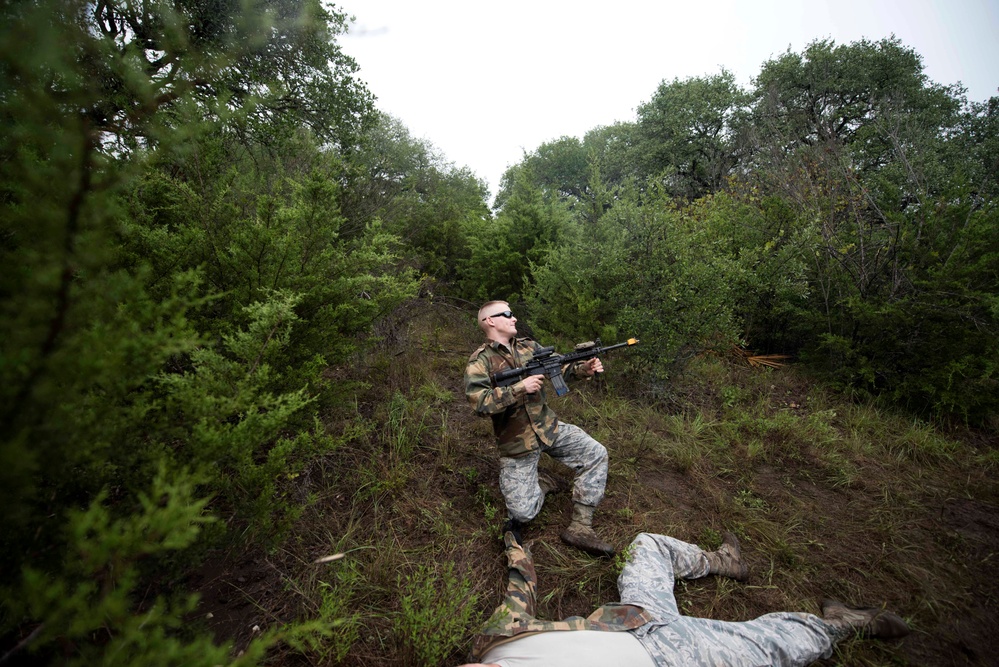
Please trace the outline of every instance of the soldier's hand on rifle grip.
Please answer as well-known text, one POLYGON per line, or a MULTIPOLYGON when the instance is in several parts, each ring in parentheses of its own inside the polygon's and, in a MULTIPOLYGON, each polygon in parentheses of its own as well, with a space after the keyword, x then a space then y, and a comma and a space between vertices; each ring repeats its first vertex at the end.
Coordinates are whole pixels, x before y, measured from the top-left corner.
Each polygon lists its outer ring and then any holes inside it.
POLYGON ((539 390, 543 383, 544 379, 544 375, 530 375, 522 380, 527 394, 534 394, 539 390))

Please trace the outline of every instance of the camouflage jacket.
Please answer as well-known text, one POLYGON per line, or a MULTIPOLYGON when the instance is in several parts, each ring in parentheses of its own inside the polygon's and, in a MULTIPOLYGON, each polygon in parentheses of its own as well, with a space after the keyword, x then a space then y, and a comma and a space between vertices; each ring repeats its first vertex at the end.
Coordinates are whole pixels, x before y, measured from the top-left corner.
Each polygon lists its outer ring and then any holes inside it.
POLYGON ((602 606, 585 618, 576 616, 559 621, 547 621, 534 618, 537 586, 536 572, 530 553, 508 542, 506 552, 509 580, 505 599, 473 639, 471 653, 472 660, 478 661, 491 649, 498 645, 526 635, 542 632, 584 630, 615 631, 627 631, 640 627, 653 620, 653 616, 641 607, 629 604, 613 603, 602 606))
MULTIPOLYGON (((557 433, 558 421, 553 411, 548 406, 544 387, 534 394, 527 395, 521 382, 505 387, 493 387, 490 377, 498 371, 523 366, 532 358, 535 350, 542 347, 530 338, 514 338, 512 348, 494 341, 488 341, 475 350, 469 357, 464 376, 466 396, 473 409, 479 416, 491 416, 494 430, 501 456, 518 456, 552 443, 557 433)), ((566 380, 574 376, 580 361, 570 367, 562 369, 566 380)))

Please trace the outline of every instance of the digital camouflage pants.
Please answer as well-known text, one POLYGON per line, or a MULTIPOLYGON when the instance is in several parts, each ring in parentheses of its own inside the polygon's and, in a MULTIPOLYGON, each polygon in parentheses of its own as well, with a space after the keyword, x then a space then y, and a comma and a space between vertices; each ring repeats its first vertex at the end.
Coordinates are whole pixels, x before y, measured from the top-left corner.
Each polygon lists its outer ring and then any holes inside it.
POLYGON ((629 558, 617 581, 622 602, 603 606, 586 619, 578 617, 554 622, 535 619, 536 575, 529 553, 507 542, 509 580, 506 598, 473 641, 473 659, 478 659, 498 642, 509 641, 521 633, 590 629, 632 632, 642 643, 658 667, 805 667, 820 658, 829 658, 836 640, 848 634, 850 630, 838 630, 815 615, 795 612, 771 613, 746 622, 728 622, 680 615, 673 590, 676 579, 695 579, 708 575, 709 567, 705 553, 698 547, 664 535, 642 533, 637 536, 629 548, 629 558))
POLYGON ((507 591, 503 601, 473 639, 471 659, 477 661, 496 644, 504 642, 524 633, 582 630, 621 631, 637 628, 648 622, 652 617, 637 606, 613 603, 600 607, 587 618, 573 617, 560 621, 545 621, 535 617, 537 594, 537 575, 530 553, 514 541, 510 532, 504 535, 508 573, 507 591))
POLYGON ((618 583, 622 603, 640 606, 655 619, 633 631, 660 667, 675 666, 709 667, 719 665, 734 667, 779 666, 787 667, 808 665, 822 657, 829 657, 836 640, 845 634, 815 615, 795 612, 771 613, 750 621, 728 622, 680 615, 673 590, 676 579, 696 579, 708 574, 708 561, 699 547, 667 536, 643 533, 637 536, 630 547, 630 559, 619 576, 618 583))
POLYGON ((580 428, 560 421, 557 436, 551 445, 518 457, 500 457, 499 485, 506 503, 509 518, 525 523, 537 516, 543 506, 544 496, 538 484, 538 463, 543 453, 571 468, 575 474, 572 496, 572 501, 595 507, 602 500, 607 479, 608 459, 606 448, 580 428))

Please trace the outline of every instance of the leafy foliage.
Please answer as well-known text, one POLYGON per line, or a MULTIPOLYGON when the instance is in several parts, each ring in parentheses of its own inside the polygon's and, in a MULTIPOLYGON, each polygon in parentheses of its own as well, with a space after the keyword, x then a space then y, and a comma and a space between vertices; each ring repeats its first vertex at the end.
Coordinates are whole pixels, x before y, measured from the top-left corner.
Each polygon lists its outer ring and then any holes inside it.
POLYGON ((82 75, 95 83, 94 100, 84 112, 100 130, 108 133, 121 148, 134 148, 157 139, 157 130, 147 131, 151 119, 166 132, 176 128, 173 110, 184 105, 194 106, 190 110, 214 119, 233 119, 241 129, 257 137, 273 136, 276 130, 306 125, 324 139, 343 145, 350 144, 371 104, 371 96, 353 76, 358 66, 339 49, 332 37, 345 31, 347 16, 316 1, 294 2, 287 0, 222 0, 218 2, 150 2, 139 5, 127 2, 77 3, 66 14, 76 19, 81 32, 74 36, 82 75))
MULTIPOLYGON (((356 351, 375 319, 415 291, 413 276, 396 258, 397 240, 374 219, 346 238, 338 205, 344 152, 367 123, 370 95, 351 75, 356 67, 331 42, 345 18, 314 3, 74 4, 40 2, 4 6, 1 118, 6 129, 0 144, 0 253, 7 269, 0 278, 3 499, 7 511, 0 552, 4 593, 0 633, 41 662, 59 654, 69 664, 226 663, 230 649, 190 632, 182 620, 195 601, 158 578, 187 565, 222 531, 212 512, 265 539, 279 534, 303 507, 287 486, 311 460, 340 444, 317 418, 318 406, 336 397, 323 371, 356 351)), ((235 663, 255 663, 275 641, 315 630, 305 627, 262 637, 235 663)))
POLYGON ((672 350, 652 365, 678 370, 682 359, 713 341, 742 340, 757 349, 801 355, 838 386, 890 396, 920 413, 954 416, 979 423, 995 411, 996 340, 994 246, 983 230, 995 230, 994 173, 990 151, 996 104, 966 104, 959 86, 943 86, 927 81, 919 55, 894 38, 840 45, 824 39, 764 63, 751 91, 740 90, 729 73, 662 83, 649 103, 640 106, 636 123, 592 130, 582 142, 569 137, 545 144, 507 172, 507 186, 514 175, 568 206, 571 223, 544 263, 533 268, 528 298, 542 331, 581 337, 618 331, 625 320, 672 350))
POLYGON ((425 273, 441 280, 456 280, 458 265, 470 256, 470 238, 489 216, 484 184, 466 169, 459 169, 447 163, 429 143, 414 139, 398 120, 380 113, 377 122, 365 135, 358 149, 352 153, 342 190, 342 207, 347 233, 361 228, 374 218, 380 219, 387 230, 398 236, 425 273))
POLYGON ((733 73, 723 70, 717 75, 662 82, 651 101, 638 107, 638 130, 641 148, 636 156, 643 173, 652 178, 661 178, 672 196, 691 199, 719 190, 748 152, 741 134, 745 131, 747 95, 736 85, 733 73))
POLYGON ((471 593, 471 581, 467 576, 460 577, 450 562, 435 567, 420 565, 411 575, 399 578, 398 587, 402 594, 400 611, 395 624, 395 630, 404 647, 403 653, 410 664, 426 666, 437 665, 465 640, 465 631, 475 610, 478 596, 471 593))
POLYGON ((80 665, 186 664, 254 664, 274 638, 259 642, 235 662, 229 659, 230 646, 216 646, 208 636, 186 641, 176 634, 181 618, 194 610, 197 598, 189 594, 158 596, 136 609, 134 601, 141 578, 139 560, 190 547, 199 534, 199 526, 211 520, 202 513, 207 502, 195 495, 195 479, 188 475, 170 475, 162 468, 153 480, 149 492, 137 494, 138 506, 130 516, 115 519, 108 507, 106 493, 100 493, 84 511, 71 511, 67 519, 68 537, 61 567, 56 574, 34 565, 25 566, 18 587, 5 591, 5 619, 25 617, 37 619, 38 624, 29 638, 37 660, 55 657, 36 649, 57 642, 74 650, 62 664, 80 665))
POLYGON ((521 173, 518 177, 512 194, 494 221, 480 226, 478 233, 471 237, 471 255, 461 273, 463 294, 480 301, 500 298, 515 303, 524 295, 535 268, 548 262, 548 254, 560 244, 569 215, 560 202, 546 200, 527 174, 521 173))
POLYGON ((593 227, 575 227, 571 243, 561 246, 547 265, 537 271, 529 303, 537 325, 550 332, 567 332, 580 341, 597 335, 609 340, 628 335, 655 342, 638 352, 648 363, 649 378, 661 388, 661 381, 682 368, 696 352, 736 336, 733 317, 732 280, 737 268, 732 259, 717 251, 719 244, 712 231, 698 219, 684 214, 656 187, 643 195, 631 190, 626 204, 620 202, 593 227))

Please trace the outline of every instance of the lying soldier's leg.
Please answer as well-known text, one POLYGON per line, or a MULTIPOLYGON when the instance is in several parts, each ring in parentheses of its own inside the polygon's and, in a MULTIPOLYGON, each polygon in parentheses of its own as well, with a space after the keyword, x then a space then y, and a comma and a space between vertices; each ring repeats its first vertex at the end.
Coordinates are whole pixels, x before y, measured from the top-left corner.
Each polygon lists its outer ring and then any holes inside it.
POLYGON ((537 580, 535 567, 529 552, 524 549, 517 541, 512 532, 507 532, 504 537, 508 570, 508 583, 503 603, 497 608, 490 621, 485 625, 489 626, 494 618, 502 617, 503 622, 510 620, 522 620, 529 617, 533 618, 536 607, 536 592, 537 580))
POLYGON ((741 558, 738 541, 733 534, 726 533, 722 548, 714 552, 706 552, 696 545, 660 534, 642 533, 637 536, 628 548, 628 560, 618 579, 618 586, 622 603, 641 607, 654 618, 653 623, 633 631, 640 638, 655 630, 656 625, 670 623, 680 618, 674 593, 675 579, 697 579, 712 574, 745 580, 747 569, 741 558), (724 567, 719 567, 720 562, 724 562, 724 567))
POLYGON ((697 546, 664 535, 641 533, 636 537, 628 548, 628 560, 618 579, 618 586, 622 602, 642 607, 655 616, 658 622, 669 622, 679 617, 673 590, 675 578, 692 579, 703 577, 709 573, 709 564, 705 553, 697 546))
POLYGON ((661 656, 672 661, 666 664, 682 664, 697 667, 711 667, 722 664, 732 667, 771 665, 778 667, 797 667, 809 665, 820 658, 827 658, 831 655, 835 642, 842 634, 835 628, 817 616, 805 613, 780 612, 763 616, 748 622, 728 622, 683 616, 669 625, 652 629, 641 641, 654 657, 661 656))
POLYGON ((512 637, 519 625, 532 619, 535 613, 537 580, 535 568, 530 553, 520 545, 512 530, 504 533, 505 552, 508 570, 508 580, 506 593, 503 601, 495 610, 472 641, 471 659, 476 660, 492 645, 496 643, 497 638, 512 637))

